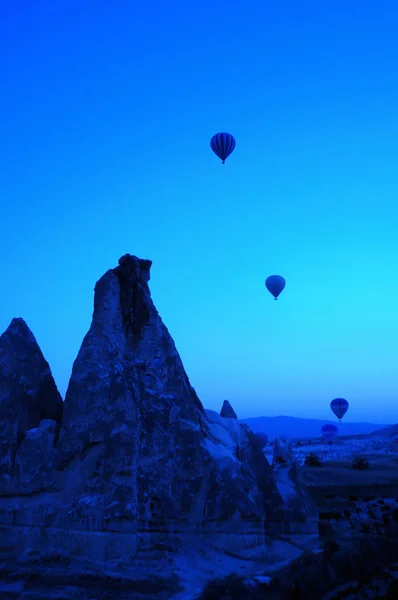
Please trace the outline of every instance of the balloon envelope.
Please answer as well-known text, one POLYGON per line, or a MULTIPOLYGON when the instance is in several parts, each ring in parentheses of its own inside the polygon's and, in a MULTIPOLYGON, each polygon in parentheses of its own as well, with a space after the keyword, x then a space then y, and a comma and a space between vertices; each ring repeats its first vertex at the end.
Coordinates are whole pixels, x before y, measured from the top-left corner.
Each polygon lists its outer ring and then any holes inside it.
POLYGON ((330 407, 332 411, 337 417, 340 421, 347 411, 349 407, 349 403, 345 399, 341 398, 337 398, 331 401, 330 407))
POLYGON ((326 424, 322 426, 321 431, 322 435, 325 439, 326 441, 331 442, 337 436, 338 430, 337 426, 333 424, 326 424))
POLYGON ((268 438, 266 434, 261 432, 261 433, 254 434, 259 444, 261 449, 263 449, 267 443, 268 442, 268 438))
POLYGON ((211 148, 216 155, 221 159, 223 164, 224 164, 227 157, 232 153, 235 148, 236 144, 236 140, 231 134, 227 133, 216 133, 211 139, 210 144, 211 148))
POLYGON ((276 300, 285 287, 286 283, 285 279, 281 276, 277 275, 273 275, 268 277, 265 281, 265 285, 269 292, 273 295, 276 300))

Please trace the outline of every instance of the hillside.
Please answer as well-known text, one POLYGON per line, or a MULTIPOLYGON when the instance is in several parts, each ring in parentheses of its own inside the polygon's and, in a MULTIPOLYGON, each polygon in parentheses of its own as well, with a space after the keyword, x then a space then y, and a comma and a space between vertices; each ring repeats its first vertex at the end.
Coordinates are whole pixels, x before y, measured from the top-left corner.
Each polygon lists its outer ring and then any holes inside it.
POLYGON ((279 416, 275 417, 257 417, 239 420, 244 423, 250 426, 254 433, 261 432, 265 432, 270 440, 278 436, 296 439, 319 437, 321 428, 326 423, 334 423, 339 426, 339 436, 346 436, 368 434, 383 428, 389 429, 391 425, 376 424, 370 423, 358 423, 346 422, 338 423, 337 419, 326 420, 301 418, 285 416, 279 416))

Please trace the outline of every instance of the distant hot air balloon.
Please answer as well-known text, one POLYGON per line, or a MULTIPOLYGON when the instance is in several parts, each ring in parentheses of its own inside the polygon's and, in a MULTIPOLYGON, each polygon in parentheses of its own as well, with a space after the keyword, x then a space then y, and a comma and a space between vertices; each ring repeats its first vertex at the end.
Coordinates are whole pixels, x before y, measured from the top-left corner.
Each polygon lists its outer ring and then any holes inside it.
POLYGON ((322 435, 329 444, 334 440, 338 433, 338 429, 336 425, 332 424, 326 424, 322 426, 321 431, 322 435))
POLYGON ((227 133, 216 133, 211 139, 210 144, 211 148, 216 155, 222 160, 222 164, 224 164, 227 157, 232 153, 235 148, 236 144, 236 140, 231 134, 227 133))
POLYGON ((349 407, 349 405, 348 401, 342 398, 337 398, 331 401, 330 407, 333 413, 336 415, 340 422, 347 411, 349 407))
POLYGON ((281 276, 277 275, 273 275, 268 277, 265 281, 265 285, 269 292, 273 295, 276 301, 285 287, 286 283, 285 279, 281 276))
POLYGON ((261 432, 255 434, 256 439, 261 449, 263 449, 267 443, 268 442, 268 438, 266 434, 261 432))

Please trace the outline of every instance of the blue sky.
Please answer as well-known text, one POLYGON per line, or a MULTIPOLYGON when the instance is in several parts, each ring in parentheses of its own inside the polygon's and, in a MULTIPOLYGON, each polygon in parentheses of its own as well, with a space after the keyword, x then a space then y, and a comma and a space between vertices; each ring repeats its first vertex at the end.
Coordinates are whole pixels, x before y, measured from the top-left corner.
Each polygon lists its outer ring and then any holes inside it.
POLYGON ((329 402, 338 395, 352 403, 346 421, 397 422, 398 370, 398 168, 398 51, 396 41, 398 6, 393 2, 282 2, 209 0, 160 2, 51 0, 37 2, 3 0, 0 9, 1 112, 0 179, 0 259, 2 291, 0 330, 4 330, 15 315, 26 319, 50 364, 60 390, 64 395, 73 362, 91 321, 94 282, 126 252, 153 260, 151 288, 155 304, 175 340, 192 383, 206 407, 218 410, 228 397, 240 417, 283 414, 330 419, 329 402), (208 147, 212 134, 227 130, 237 138, 236 150, 223 166, 208 147), (274 273, 283 275, 288 283, 278 303, 265 291, 264 279, 274 273))

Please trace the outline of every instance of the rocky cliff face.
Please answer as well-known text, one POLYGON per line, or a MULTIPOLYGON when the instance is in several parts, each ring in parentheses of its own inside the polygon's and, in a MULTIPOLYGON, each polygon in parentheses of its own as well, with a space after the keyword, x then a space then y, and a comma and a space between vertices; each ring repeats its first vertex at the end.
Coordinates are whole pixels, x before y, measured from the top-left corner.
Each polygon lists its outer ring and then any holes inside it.
POLYGON ((146 569, 165 552, 171 557, 210 548, 219 553, 234 552, 238 557, 257 550, 264 555, 266 524, 278 519, 282 498, 274 481, 272 471, 249 427, 205 410, 190 383, 172 339, 153 304, 148 286, 151 262, 127 255, 120 259, 118 267, 107 272, 96 284, 92 323, 77 356, 63 406, 48 367, 32 335, 21 320, 14 321, 1 339, 0 416, 6 427, 1 444, 0 533, 3 555, 14 564, 34 560, 54 560, 55 555, 74 561, 90 561, 104 573, 112 560, 131 574, 132 563, 146 569))

